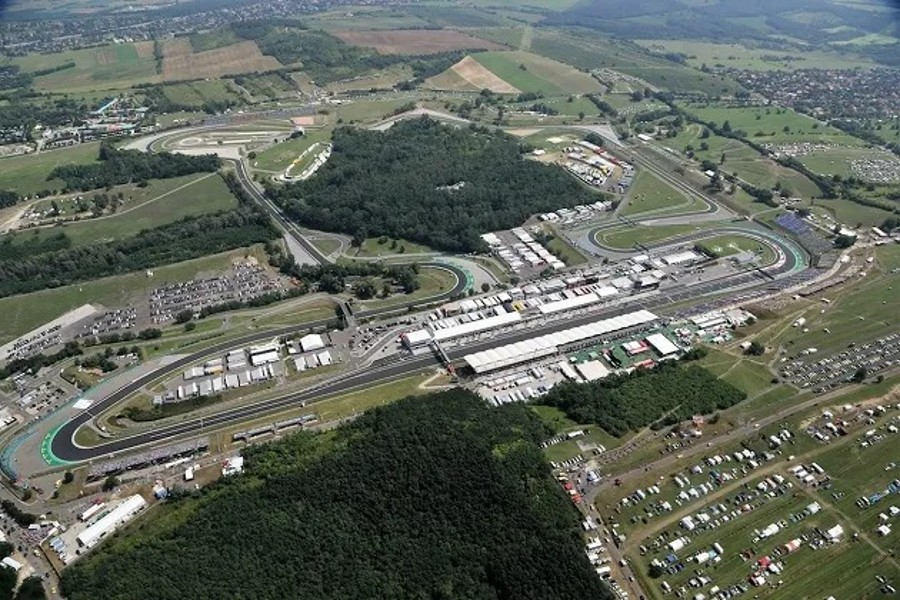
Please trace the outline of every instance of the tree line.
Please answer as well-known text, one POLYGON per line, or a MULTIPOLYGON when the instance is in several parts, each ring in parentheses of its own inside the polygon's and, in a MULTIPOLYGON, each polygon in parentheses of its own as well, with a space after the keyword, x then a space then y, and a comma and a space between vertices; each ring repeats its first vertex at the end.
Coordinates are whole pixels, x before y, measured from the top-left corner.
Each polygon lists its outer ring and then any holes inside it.
POLYGON ((651 370, 639 369, 630 374, 614 375, 598 381, 583 384, 565 383, 553 388, 550 393, 538 400, 542 404, 559 408, 570 418, 581 423, 596 423, 613 436, 619 437, 647 426, 660 427, 676 424, 698 414, 708 414, 731 407, 746 398, 746 394, 698 365, 683 366, 673 362, 665 362, 651 370))
MULTIPOLYGON (((4 566, 0 566, 0 600, 44 600, 46 597, 43 589, 42 580, 37 576, 30 576, 24 579, 19 587, 18 591, 15 590, 18 578, 17 572, 10 568, 4 566)), ((12 543, 5 542, 0 542, 0 560, 5 558, 11 556, 15 549, 12 543)), ((7 503, 10 501, 3 501, 7 503)))
POLYGON ((65 182, 67 191, 84 191, 136 182, 145 182, 151 179, 165 179, 205 172, 214 172, 220 168, 222 162, 214 155, 190 156, 165 152, 157 153, 142 152, 137 150, 120 150, 107 143, 102 143, 99 150, 99 163, 64 165, 56 167, 48 176, 48 180, 60 178, 65 182))
POLYGON ((409 239, 438 249, 456 252, 486 251, 481 233, 520 226, 531 214, 597 201, 597 195, 584 187, 558 167, 525 160, 519 142, 508 135, 475 126, 464 129, 449 127, 427 118, 399 122, 384 133, 343 127, 335 131, 332 155, 315 176, 305 181, 267 190, 267 194, 292 218, 307 227, 345 233, 361 237, 380 236, 409 239))
POLYGON ((141 232, 133 237, 89 246, 70 248, 47 252, 30 257, 0 260, 0 297, 37 291, 187 260, 268 241, 277 236, 277 231, 268 216, 253 207, 242 206, 234 210, 192 217, 141 232))
POLYGON ((548 433, 529 408, 521 405, 492 410, 471 393, 457 390, 420 398, 411 398, 371 411, 327 436, 299 432, 279 441, 245 449, 246 472, 195 492, 175 490, 175 502, 149 526, 119 533, 97 551, 68 568, 63 574, 62 593, 71 600, 144 598, 149 588, 157 599, 307 598, 348 600, 369 598, 496 599, 546 600, 577 597, 608 600, 612 596, 594 572, 580 547, 577 512, 553 480, 538 444, 548 433))

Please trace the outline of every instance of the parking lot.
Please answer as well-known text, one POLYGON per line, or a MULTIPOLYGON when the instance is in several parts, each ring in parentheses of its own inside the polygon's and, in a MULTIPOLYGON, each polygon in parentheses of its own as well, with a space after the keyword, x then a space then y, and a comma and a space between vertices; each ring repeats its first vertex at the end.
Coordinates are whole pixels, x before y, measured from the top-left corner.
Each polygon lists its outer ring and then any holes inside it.
POLYGON ((862 375, 867 378, 889 369, 898 364, 900 360, 900 333, 893 333, 864 344, 852 343, 850 347, 841 352, 824 358, 817 355, 816 349, 810 348, 801 351, 799 355, 790 358, 785 357, 779 370, 782 377, 801 388, 810 388, 816 393, 823 393, 862 375))

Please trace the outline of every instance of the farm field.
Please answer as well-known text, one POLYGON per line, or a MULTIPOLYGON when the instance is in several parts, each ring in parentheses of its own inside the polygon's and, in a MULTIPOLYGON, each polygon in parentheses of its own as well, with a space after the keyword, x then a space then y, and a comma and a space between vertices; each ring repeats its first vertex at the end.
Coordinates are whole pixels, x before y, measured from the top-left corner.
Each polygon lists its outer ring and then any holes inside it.
MULTIPOLYGON (((512 62, 518 71, 522 71, 520 66, 524 66, 526 72, 549 83, 565 93, 572 94, 579 94, 596 93, 602 91, 602 87, 598 81, 590 75, 567 64, 529 52, 519 51, 511 51, 498 54, 508 61, 512 62)), ((511 81, 504 76, 500 75, 504 79, 511 81)), ((476 60, 481 55, 476 55, 476 60)))
POLYGON ((106 242, 133 236, 143 230, 174 222, 181 218, 236 208, 237 201, 217 174, 200 174, 164 180, 150 181, 146 188, 136 188, 126 193, 133 196, 116 214, 93 219, 88 219, 59 226, 33 230, 33 233, 22 232, 16 236, 22 238, 34 236, 51 237, 63 232, 71 238, 74 246, 106 242))
POLYGON ((224 28, 191 35, 189 39, 191 47, 194 52, 200 52, 212 50, 238 43, 242 40, 229 28, 224 28))
POLYGON ((713 122, 721 126, 727 120, 733 131, 742 130, 746 132, 746 137, 760 144, 787 144, 807 142, 840 144, 845 145, 861 145, 862 141, 835 128, 787 108, 769 107, 725 107, 689 105, 684 108, 705 122, 713 122))
POLYGON ((15 191, 22 195, 29 195, 44 190, 62 189, 65 185, 62 180, 47 180, 49 173, 58 166, 74 164, 90 164, 98 161, 99 143, 94 142, 76 145, 71 147, 50 150, 39 153, 5 158, 0 159, 0 189, 15 191))
POLYGON ((499 78, 523 92, 530 92, 541 93, 548 96, 563 94, 564 90, 556 84, 542 77, 528 68, 522 69, 523 63, 520 59, 522 53, 508 52, 486 52, 473 55, 474 59, 481 65, 499 78))
POLYGON ((356 30, 334 31, 333 35, 350 45, 374 48, 380 54, 393 55, 423 55, 462 50, 488 50, 502 48, 498 44, 474 37, 459 31, 426 29, 412 30, 393 29, 395 30, 356 30))
POLYGON ((346 30, 386 30, 424 28, 432 25, 428 21, 411 14, 407 11, 402 11, 387 7, 355 6, 352 12, 345 10, 336 10, 326 11, 310 14, 304 20, 310 27, 319 28, 331 32, 346 30))
POLYGON ((710 68, 725 68, 755 70, 759 71, 805 69, 821 68, 826 69, 850 69, 872 67, 872 62, 864 58, 848 56, 844 53, 833 53, 806 49, 802 52, 762 48, 752 48, 739 44, 714 43, 689 40, 660 40, 649 39, 634 41, 652 52, 663 53, 675 52, 686 55, 688 64, 699 69, 705 64, 710 68))
POLYGON ((517 87, 502 79, 471 56, 466 56, 445 72, 426 80, 425 87, 431 89, 437 89, 453 91, 478 91, 484 89, 488 89, 495 93, 508 94, 514 94, 520 91, 517 87))
POLYGON ((183 38, 162 41, 163 46, 162 79, 168 81, 202 79, 226 75, 274 70, 283 66, 273 57, 263 55, 254 41, 245 41, 230 45, 200 52, 195 52, 189 39, 183 38))
POLYGON ((307 149, 314 144, 330 140, 332 130, 328 129, 308 130, 303 136, 278 143, 265 150, 258 152, 256 158, 251 161, 251 166, 256 170, 279 173, 283 171, 307 149))
POLYGON ((73 67, 35 78, 35 87, 41 90, 72 93, 85 92, 93 90, 112 90, 128 88, 138 83, 155 82, 159 80, 152 51, 147 55, 144 46, 128 43, 124 43, 50 54, 30 54, 26 56, 13 58, 11 62, 21 68, 25 72, 32 72, 61 66, 71 62, 75 63, 73 67))
POLYGON ((630 190, 627 202, 620 212, 625 215, 633 215, 651 212, 662 213, 670 213, 689 209, 694 205, 695 201, 667 184, 655 175, 647 171, 640 171, 637 176, 630 190))
MULTIPOLYGON (((663 59, 654 57, 616 41, 570 30, 564 31, 545 28, 533 29, 528 47, 531 52, 586 70, 607 68, 614 69, 644 80, 653 86, 666 89, 676 89, 684 91, 696 91, 713 95, 731 95, 741 88, 731 79, 685 67, 681 67, 663 59)), ((472 33, 498 42, 520 47, 523 30, 487 28, 472 33)))
POLYGON ((260 246, 247 249, 241 249, 153 269, 153 277, 149 279, 144 271, 100 279, 68 286, 0 299, 0 312, 5 316, 0 322, 0 343, 4 343, 86 303, 100 304, 108 307, 124 305, 134 301, 156 287, 193 278, 199 274, 220 272, 229 268, 233 261, 252 253, 265 260, 260 246))

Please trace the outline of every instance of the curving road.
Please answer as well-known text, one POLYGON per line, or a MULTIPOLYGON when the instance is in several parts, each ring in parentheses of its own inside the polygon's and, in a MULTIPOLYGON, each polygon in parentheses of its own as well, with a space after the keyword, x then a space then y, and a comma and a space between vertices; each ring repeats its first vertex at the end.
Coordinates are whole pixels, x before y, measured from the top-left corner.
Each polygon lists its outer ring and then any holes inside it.
MULTIPOLYGON (((108 442, 98 446, 87 448, 76 445, 73 439, 77 429, 92 418, 92 414, 105 410, 167 372, 172 372, 200 359, 202 355, 192 355, 169 365, 164 370, 151 373, 122 388, 67 423, 54 434, 50 449, 58 459, 70 462, 81 462, 110 455, 178 437, 199 433, 207 428, 236 423, 296 406, 301 406, 332 395, 374 385, 380 382, 418 371, 435 364, 435 358, 429 355, 407 359, 387 365, 370 367, 364 370, 350 373, 342 379, 317 388, 239 407, 208 416, 160 428, 153 431, 108 442)), ((730 289, 771 284, 771 279, 763 277, 754 271, 696 285, 680 285, 660 295, 637 299, 633 302, 599 314, 593 313, 516 331, 501 333, 492 339, 460 347, 445 349, 449 359, 454 360, 468 354, 535 337, 539 335, 594 322, 599 318, 620 315, 640 308, 659 309, 680 302, 719 294, 730 289)), ((233 347, 311 327, 311 324, 268 332, 224 343, 203 353, 221 352, 233 347)), ((794 273, 805 266, 801 257, 788 252, 782 263, 767 270, 770 276, 779 277, 794 273)), ((380 311, 370 311, 357 316, 371 316, 380 311)))

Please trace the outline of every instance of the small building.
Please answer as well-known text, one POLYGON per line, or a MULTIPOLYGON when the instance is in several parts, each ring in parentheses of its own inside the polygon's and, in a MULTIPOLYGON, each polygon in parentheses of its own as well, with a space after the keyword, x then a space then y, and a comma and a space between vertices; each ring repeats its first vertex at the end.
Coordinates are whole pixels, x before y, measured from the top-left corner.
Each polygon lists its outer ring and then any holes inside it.
POLYGON ((244 457, 240 455, 227 459, 223 465, 222 472, 222 476, 229 476, 241 473, 244 467, 244 457))
POLYGON ((420 329, 404 333, 401 337, 404 346, 410 350, 425 347, 431 342, 432 338, 431 333, 424 329, 420 329))
POLYGON ((654 333, 646 338, 646 342, 662 357, 666 357, 673 356, 679 352, 679 347, 673 343, 662 333, 654 333))
POLYGON ((829 529, 824 532, 824 536, 828 541, 833 542, 839 542, 844 532, 843 528, 839 523, 833 527, 829 529))
POLYGON ((9 568, 16 572, 22 569, 23 565, 9 556, 3 558, 0 562, 4 567, 9 568))
POLYGON ((580 363, 575 365, 575 368, 582 377, 587 381, 595 381, 607 377, 611 372, 598 360, 597 360, 580 363))
POLYGON ((325 348, 325 343, 323 337, 318 334, 309 334, 300 338, 299 342, 304 353, 305 352, 311 352, 325 348))

